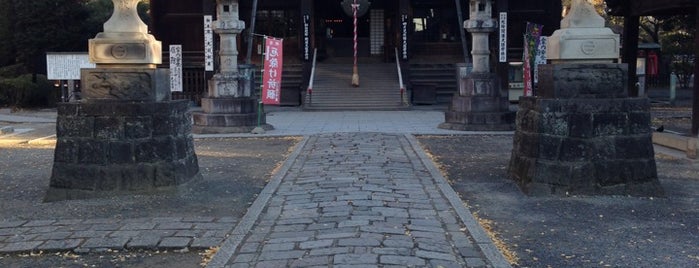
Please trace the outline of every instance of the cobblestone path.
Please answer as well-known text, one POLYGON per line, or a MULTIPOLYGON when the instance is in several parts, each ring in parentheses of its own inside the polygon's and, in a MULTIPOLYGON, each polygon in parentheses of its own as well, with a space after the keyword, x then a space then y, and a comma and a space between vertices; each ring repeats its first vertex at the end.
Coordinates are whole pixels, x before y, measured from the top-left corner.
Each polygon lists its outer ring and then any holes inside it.
POLYGON ((475 239, 471 231, 474 227, 473 217, 464 221, 466 210, 441 175, 434 178, 436 170, 425 165, 415 147, 416 140, 411 136, 371 133, 315 135, 309 138, 293 163, 282 176, 277 187, 248 226, 242 222, 214 257, 208 267, 407 267, 506 267, 488 247, 492 243, 480 232, 475 239))

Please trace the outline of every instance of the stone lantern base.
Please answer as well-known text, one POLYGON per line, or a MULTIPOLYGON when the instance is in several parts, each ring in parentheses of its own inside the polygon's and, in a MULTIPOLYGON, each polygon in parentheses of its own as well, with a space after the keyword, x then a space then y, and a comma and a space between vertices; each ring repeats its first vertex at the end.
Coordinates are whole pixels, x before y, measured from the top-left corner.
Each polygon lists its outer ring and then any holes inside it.
POLYGON ((256 99, 251 96, 255 86, 254 65, 239 65, 239 73, 235 75, 227 75, 217 74, 209 82, 209 97, 201 99, 201 103, 203 112, 193 112, 193 132, 201 134, 244 133, 249 133, 258 126, 258 115, 260 126, 265 130, 270 130, 274 128, 270 125, 266 124, 266 116, 263 111, 258 111, 258 103, 256 99))
MULTIPOLYGON (((242 133, 248 133, 258 126, 258 102, 254 99, 246 96, 242 98, 202 98, 202 104, 203 112, 193 112, 193 132, 200 134, 242 133)), ((271 125, 266 124, 266 116, 263 114, 260 118, 260 124, 265 130, 269 130, 273 129, 271 125)))
POLYGON ((57 130, 57 141, 49 190, 45 197, 46 201, 72 199, 95 198, 121 194, 150 193, 174 189, 200 177, 197 157, 194 150, 188 104, 186 100, 170 101, 167 71, 147 68, 82 69, 84 101, 77 103, 63 103, 58 105, 57 130))
POLYGON ((611 195, 662 196, 664 192, 658 180, 650 126, 650 104, 647 98, 626 98, 626 66, 622 64, 557 64, 540 66, 540 97, 521 97, 516 122, 516 129, 509 169, 509 173, 525 193, 532 195, 611 195))
POLYGON ((501 94, 495 75, 487 73, 472 73, 460 81, 460 93, 455 94, 449 107, 445 114, 445 122, 440 124, 438 128, 465 131, 510 131, 514 129, 514 123, 515 113, 509 110, 509 103, 506 94, 501 94))
POLYGON ((175 189, 179 185, 183 185, 200 177, 197 157, 194 148, 188 112, 188 102, 184 100, 178 101, 152 102, 94 101, 82 103, 63 103, 58 105, 57 130, 57 141, 49 190, 44 201, 53 201, 71 199, 98 198, 112 195, 156 192, 175 189))

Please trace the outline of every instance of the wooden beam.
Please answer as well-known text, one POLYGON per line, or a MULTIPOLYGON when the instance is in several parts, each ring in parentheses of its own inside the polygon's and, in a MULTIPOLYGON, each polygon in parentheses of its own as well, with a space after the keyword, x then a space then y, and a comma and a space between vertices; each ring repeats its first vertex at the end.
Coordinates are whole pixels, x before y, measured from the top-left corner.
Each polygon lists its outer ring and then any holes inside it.
POLYGON ((661 1, 653 0, 635 0, 633 1, 629 1, 629 15, 634 16, 643 16, 667 14, 669 15, 674 14, 674 15, 681 14, 690 14, 699 4, 699 2, 695 0, 665 0, 661 1))
POLYGON ((622 63, 628 63, 628 89, 630 97, 638 97, 638 89, 636 86, 637 78, 636 71, 637 51, 638 47, 639 27, 640 17, 636 16, 626 16, 624 22, 624 34, 622 63))
POLYGON ((699 62, 695 59, 699 59, 699 33, 696 31, 699 30, 699 7, 695 8, 696 19, 695 23, 696 25, 695 30, 694 51, 695 55, 694 72, 694 82, 692 112, 692 125, 691 132, 695 137, 699 132, 699 62))

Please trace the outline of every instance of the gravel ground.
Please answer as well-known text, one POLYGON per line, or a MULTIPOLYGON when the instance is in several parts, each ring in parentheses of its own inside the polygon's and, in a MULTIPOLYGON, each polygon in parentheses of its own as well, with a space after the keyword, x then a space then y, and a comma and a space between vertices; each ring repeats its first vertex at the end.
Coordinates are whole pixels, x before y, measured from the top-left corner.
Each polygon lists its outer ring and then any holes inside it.
POLYGON ((418 139, 442 167, 443 171, 463 200, 480 218, 492 221, 492 228, 511 251, 519 257, 516 267, 699 267, 699 162, 658 155, 657 160, 659 178, 666 192, 666 198, 642 198, 619 196, 528 197, 520 192, 515 182, 507 178, 506 171, 512 147, 512 136, 423 136, 418 139))
MULTIPOLYGON (((274 169, 282 163, 300 138, 241 138, 237 139, 206 139, 194 140, 203 180, 189 185, 180 194, 139 195, 86 200, 77 200, 43 203, 42 199, 48 187, 53 157, 53 145, 34 146, 26 145, 0 147, 0 220, 82 219, 103 218, 125 219, 147 217, 242 217, 266 183, 274 169)), ((0 267, 196 267, 201 261, 200 252, 108 252, 103 254, 75 255, 70 254, 12 255, 0 255, 0 267)))

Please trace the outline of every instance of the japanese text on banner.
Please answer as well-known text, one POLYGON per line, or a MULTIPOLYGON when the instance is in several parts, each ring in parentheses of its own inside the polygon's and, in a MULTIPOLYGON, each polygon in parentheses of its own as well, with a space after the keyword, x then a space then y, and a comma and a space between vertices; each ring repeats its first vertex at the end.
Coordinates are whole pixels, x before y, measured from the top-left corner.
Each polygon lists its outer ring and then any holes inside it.
POLYGON ((182 47, 181 45, 169 45, 170 67, 170 90, 173 92, 183 92, 183 86, 182 47))
POLYGON ((283 59, 283 45, 282 47, 283 40, 269 37, 266 37, 266 50, 264 64, 262 101, 264 104, 279 105, 280 103, 282 71, 283 59))
POLYGON ((204 37, 205 59, 205 71, 214 71, 214 42, 212 25, 213 21, 213 17, 210 15, 204 15, 204 37))

